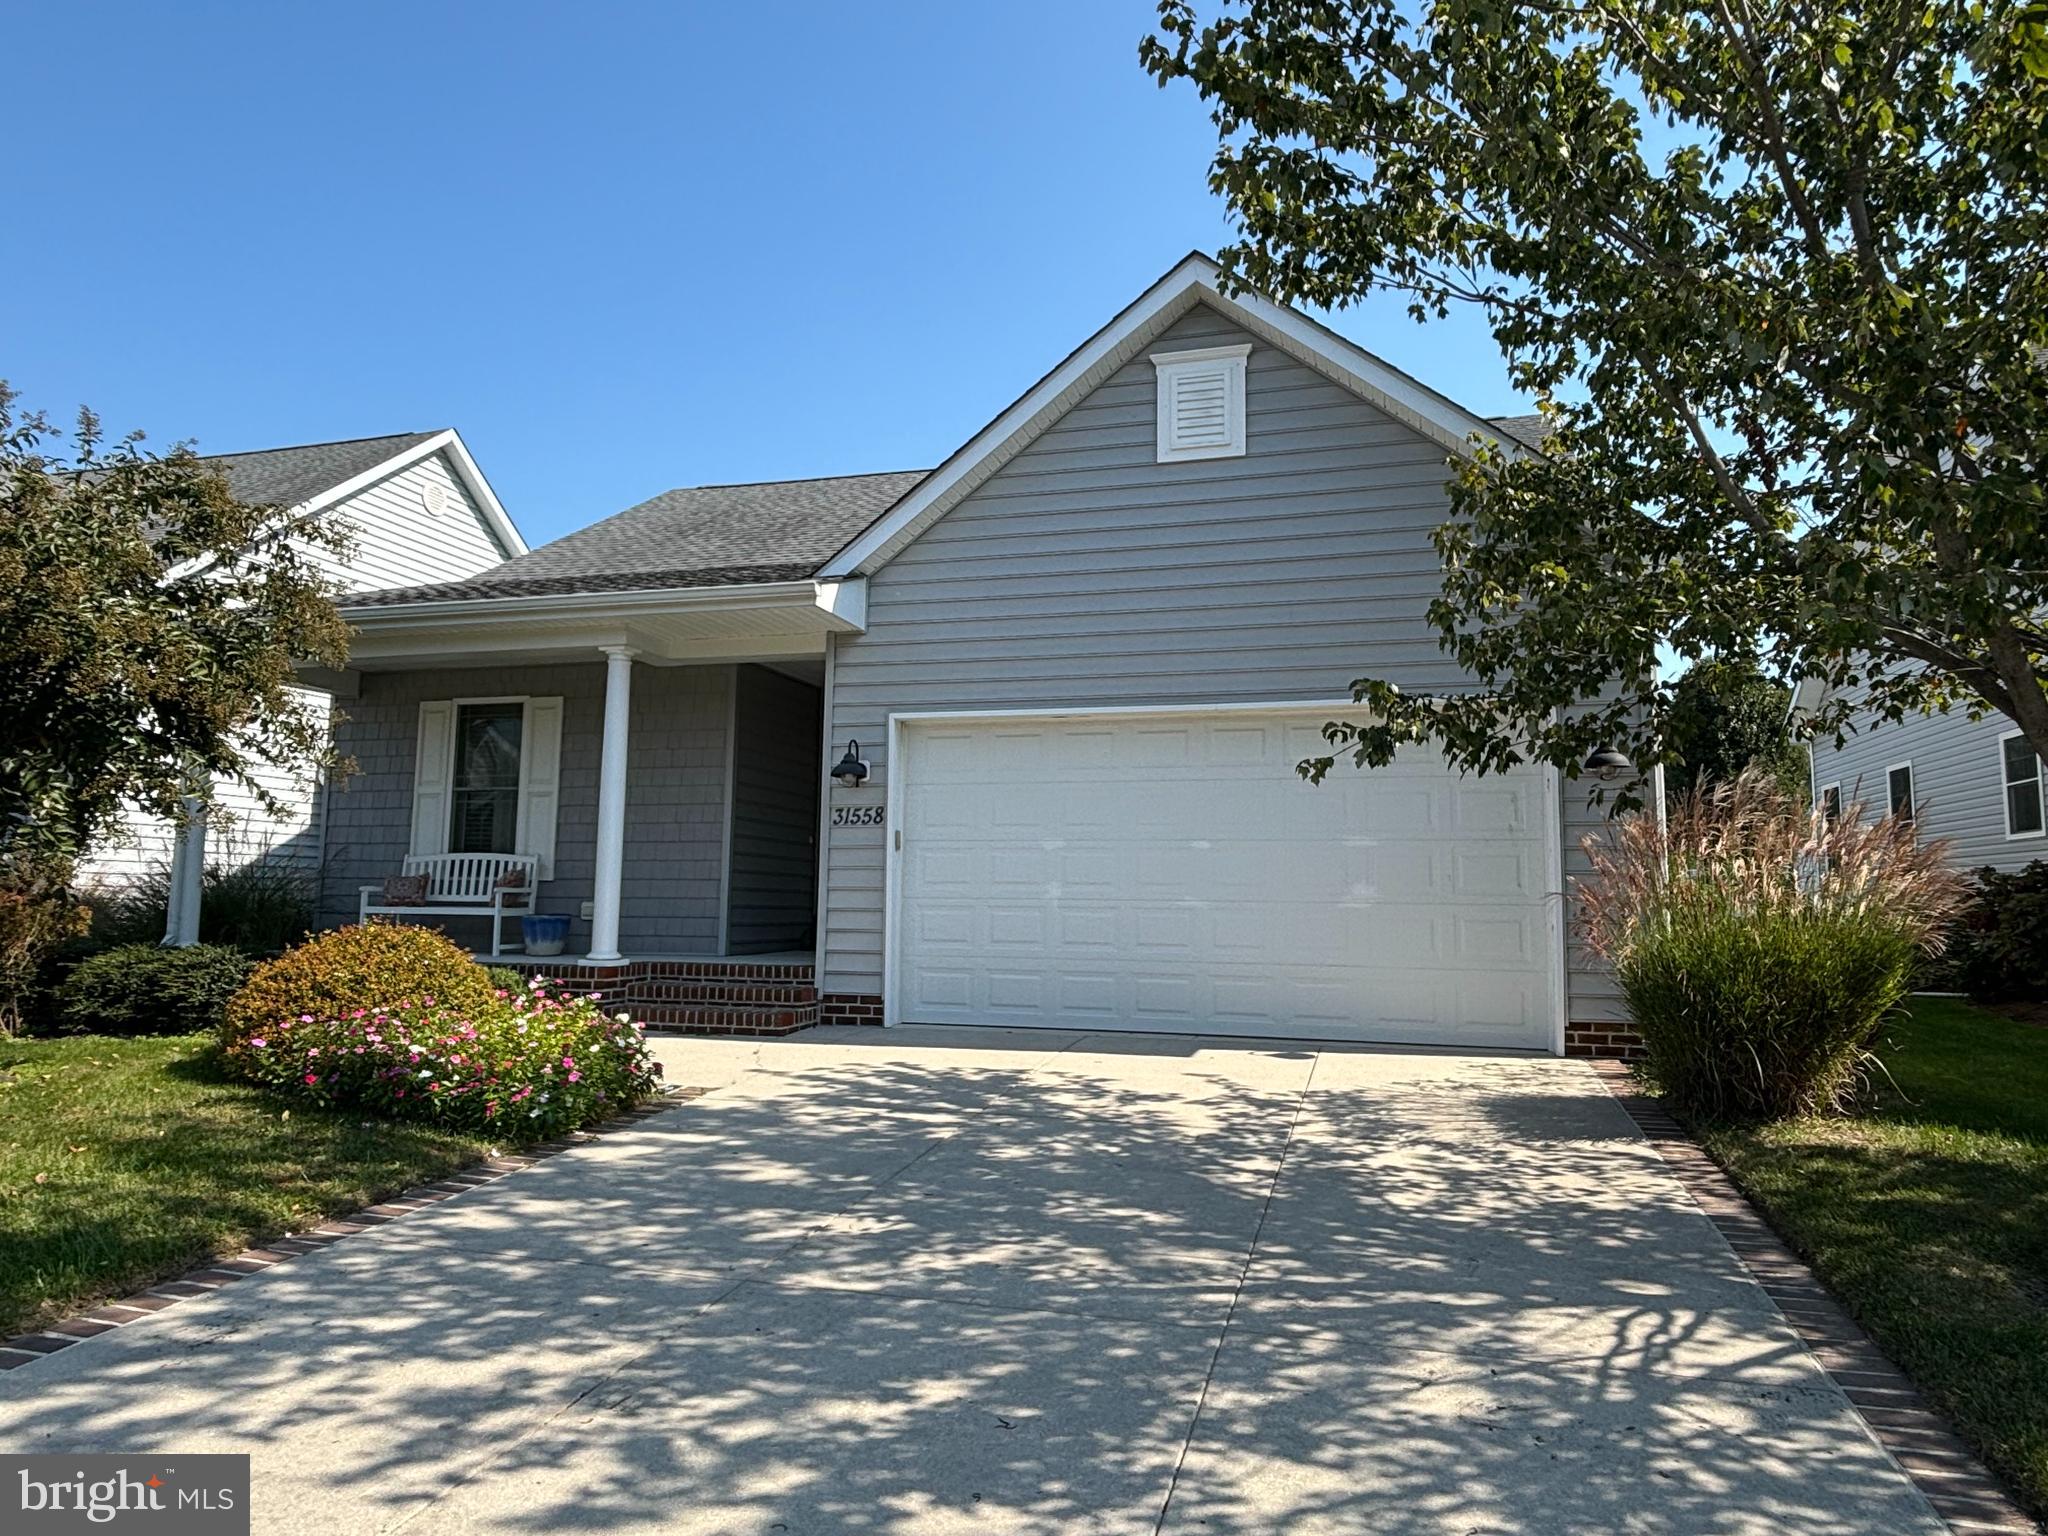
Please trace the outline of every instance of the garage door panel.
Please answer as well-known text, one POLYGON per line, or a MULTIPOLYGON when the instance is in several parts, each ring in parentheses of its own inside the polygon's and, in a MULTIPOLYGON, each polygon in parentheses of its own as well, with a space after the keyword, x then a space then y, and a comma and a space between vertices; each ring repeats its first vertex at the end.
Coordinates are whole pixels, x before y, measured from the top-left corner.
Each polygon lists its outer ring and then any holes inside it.
POLYGON ((1451 856, 1451 896, 1459 900, 1494 900, 1502 897, 1529 898, 1537 893, 1532 854, 1499 844, 1469 845, 1454 847, 1451 856))
POLYGON ((1138 1019, 1175 1022, 1197 1017, 1204 1011, 1197 1004, 1197 979, 1181 971, 1144 970, 1133 974, 1132 1013, 1138 1019))
POLYGON ((1062 951, 1068 953, 1115 953, 1122 947, 1118 927, 1121 913, 1116 906, 1061 900, 1053 904, 1058 918, 1057 930, 1062 951))
POLYGON ((1045 892, 1049 884, 1055 880, 1060 862, 1059 850, 1046 848, 1042 843, 991 839, 983 848, 983 884, 990 890, 1006 895, 1027 891, 1035 898, 1045 892))
POLYGON ((965 970, 947 970, 935 965, 921 966, 912 980, 912 1006, 922 1009, 942 1011, 971 1010, 974 1003, 974 975, 965 970))
POLYGON ((1297 758, 1323 749, 1316 719, 1215 717, 1068 722, 903 732, 902 1019, 938 1023, 1024 1023, 1545 1048, 1552 1042, 1556 955, 1546 895, 1547 778, 1535 769, 1501 781, 1462 780, 1433 760, 1404 759, 1386 770, 1340 771, 1323 787, 1307 786, 1292 770, 1297 758))
POLYGON ((983 936, 982 911, 980 907, 935 901, 921 902, 909 918, 921 953, 942 955, 949 950, 970 954, 980 948, 983 936))

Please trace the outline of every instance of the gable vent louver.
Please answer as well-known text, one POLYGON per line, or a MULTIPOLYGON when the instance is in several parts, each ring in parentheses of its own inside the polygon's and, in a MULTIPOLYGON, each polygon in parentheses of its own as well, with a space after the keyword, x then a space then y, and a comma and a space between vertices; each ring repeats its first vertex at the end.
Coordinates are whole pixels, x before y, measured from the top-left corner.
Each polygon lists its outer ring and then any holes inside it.
POLYGON ((1163 462, 1244 455, 1246 448, 1245 417, 1245 372, 1250 343, 1239 345, 1150 355, 1158 374, 1158 460, 1163 462))

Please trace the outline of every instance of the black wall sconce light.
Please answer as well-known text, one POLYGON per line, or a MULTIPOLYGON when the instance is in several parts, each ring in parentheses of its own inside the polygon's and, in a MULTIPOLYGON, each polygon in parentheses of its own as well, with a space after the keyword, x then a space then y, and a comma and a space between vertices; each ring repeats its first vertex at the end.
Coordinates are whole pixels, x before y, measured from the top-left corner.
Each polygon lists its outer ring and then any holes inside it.
POLYGON ((831 776, 841 785, 848 788, 860 788, 870 776, 869 764, 860 757, 860 745, 857 739, 849 739, 844 757, 831 769, 831 776))
POLYGON ((1623 752, 1610 745, 1603 744, 1590 753, 1583 765, 1583 771, 1605 782, 1611 782, 1623 774, 1634 771, 1634 763, 1623 752))

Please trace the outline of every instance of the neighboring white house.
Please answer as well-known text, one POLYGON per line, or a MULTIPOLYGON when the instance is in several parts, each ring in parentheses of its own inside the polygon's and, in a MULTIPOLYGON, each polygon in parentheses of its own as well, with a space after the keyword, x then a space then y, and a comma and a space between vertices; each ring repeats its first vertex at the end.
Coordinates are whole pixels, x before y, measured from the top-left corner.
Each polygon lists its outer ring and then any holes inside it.
MULTIPOLYGON (((277 506, 291 519, 323 514, 339 518, 350 530, 352 546, 344 557, 319 556, 343 590, 356 592, 423 580, 457 580, 526 552, 525 544, 455 430, 448 429, 204 457, 225 474, 235 495, 245 502, 277 506)), ((213 800, 233 818, 214 855, 228 863, 266 856, 316 871, 320 861, 322 788, 315 774, 277 769, 263 772, 263 782, 286 806, 282 815, 267 814, 254 794, 229 780, 213 785, 213 800)), ((197 909, 189 899, 204 859, 204 827, 181 830, 162 818, 135 812, 119 834, 82 863, 81 880, 103 887, 126 882, 168 863, 173 869, 173 935, 188 943, 196 932, 197 909)), ((324 690, 302 689, 305 707, 325 713, 332 705, 324 690)))
POLYGON ((1448 463, 1485 440, 1527 452, 1539 424, 1477 415, 1284 304, 1225 290, 1214 262, 1192 254, 1082 343, 1047 337, 1055 368, 934 470, 674 490, 479 576, 364 594, 344 609, 356 630, 338 740, 359 771, 329 797, 322 920, 345 923, 407 860, 467 870, 479 855, 538 860, 538 913, 567 918, 576 962, 550 969, 604 985, 660 1022, 727 1033, 778 1033, 817 1020, 1103 1028, 1590 1052, 1624 1049, 1613 977, 1569 939, 1565 882, 1601 813, 1584 783, 1540 765, 1475 779, 1424 750, 1311 787, 1294 772, 1366 672, 1417 690, 1471 688, 1426 619, 1442 575, 1430 535, 1448 516, 1448 463))
MULTIPOLYGON (((1995 713, 1973 721, 1959 709, 1948 714, 1912 715, 1898 722, 1879 722, 1863 712, 1851 718, 1856 731, 1839 748, 1829 739, 1812 744, 1811 783, 1816 804, 1838 808, 1861 804, 1867 817, 1909 809, 1922 833, 1954 842, 1952 862, 1963 868, 1991 867, 2009 871, 2048 857, 2048 780, 2041 758, 2011 720, 1995 713)), ((1795 715, 1817 709, 1826 697, 1817 682, 1804 683, 1792 703, 1795 715)))

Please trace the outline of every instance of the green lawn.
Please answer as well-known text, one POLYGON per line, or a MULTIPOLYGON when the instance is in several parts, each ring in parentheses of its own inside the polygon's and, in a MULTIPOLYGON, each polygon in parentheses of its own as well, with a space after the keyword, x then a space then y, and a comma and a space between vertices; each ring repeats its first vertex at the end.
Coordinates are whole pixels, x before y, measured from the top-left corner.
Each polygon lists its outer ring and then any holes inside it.
POLYGON ((203 1036, 142 1039, 98 1037, 19 1041, 0 1039, 0 1339, 220 1256, 454 1170, 487 1154, 488 1144, 470 1136, 298 1108, 290 1110, 260 1091, 228 1081, 215 1069, 203 1036))
POLYGON ((1890 1084, 1881 1083, 1868 1110, 1856 1118, 1806 1120, 1758 1128, 1699 1128, 1702 1140, 1926 1394, 2017 1488, 2036 1515, 2048 1514, 2048 1031, 1949 1000, 1915 998, 1910 1016, 1888 1030, 1890 1084))

